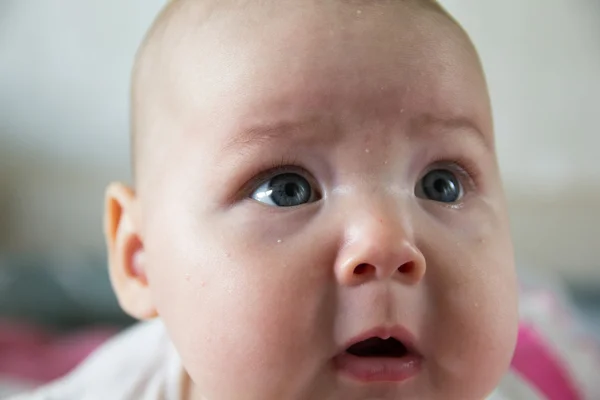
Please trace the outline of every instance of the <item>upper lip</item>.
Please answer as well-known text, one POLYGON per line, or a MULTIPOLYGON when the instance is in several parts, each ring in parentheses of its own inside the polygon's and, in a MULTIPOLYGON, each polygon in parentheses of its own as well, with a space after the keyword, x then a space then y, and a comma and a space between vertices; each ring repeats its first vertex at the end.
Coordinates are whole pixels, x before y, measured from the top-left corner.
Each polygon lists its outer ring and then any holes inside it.
POLYGON ((406 348, 409 353, 416 354, 420 354, 415 343, 415 337, 409 330, 402 326, 397 325, 395 326, 379 326, 368 330, 352 338, 345 343, 343 349, 341 349, 340 353, 345 352, 351 347, 356 344, 371 338, 375 337, 386 340, 387 339, 393 338, 402 343, 406 348))

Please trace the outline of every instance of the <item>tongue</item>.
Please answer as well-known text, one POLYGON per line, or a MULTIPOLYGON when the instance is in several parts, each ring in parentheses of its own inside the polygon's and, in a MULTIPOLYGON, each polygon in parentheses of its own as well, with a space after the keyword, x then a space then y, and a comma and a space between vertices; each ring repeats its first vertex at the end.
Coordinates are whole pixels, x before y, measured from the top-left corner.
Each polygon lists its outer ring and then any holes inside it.
POLYGON ((402 357, 406 355, 407 351, 406 347, 400 342, 394 338, 386 339, 385 340, 380 338, 374 337, 355 344, 346 350, 348 353, 359 357, 402 357))

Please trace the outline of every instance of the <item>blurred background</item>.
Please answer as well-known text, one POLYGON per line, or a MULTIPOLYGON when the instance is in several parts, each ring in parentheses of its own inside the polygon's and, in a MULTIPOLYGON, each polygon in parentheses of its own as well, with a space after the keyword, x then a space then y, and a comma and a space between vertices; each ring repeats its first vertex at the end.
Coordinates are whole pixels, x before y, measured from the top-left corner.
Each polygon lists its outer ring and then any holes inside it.
MULTIPOLYGON (((110 180, 129 180, 128 104, 129 76, 135 50, 154 16, 163 5, 165 0, 0 0, 0 322, 0 376, 11 376, 15 386, 44 381, 66 371, 100 341, 132 322, 119 311, 107 279, 101 221, 104 188, 110 180), (62 367, 49 372, 40 369, 40 354, 55 358, 66 352, 72 355, 62 367), (80 348, 65 347, 64 335, 81 335, 80 348)), ((509 199, 518 266, 535 283, 564 284, 576 312, 591 330, 600 337, 600 124, 600 1, 596 0, 440 0, 471 35, 480 52, 488 77, 495 113, 498 149, 509 199)))

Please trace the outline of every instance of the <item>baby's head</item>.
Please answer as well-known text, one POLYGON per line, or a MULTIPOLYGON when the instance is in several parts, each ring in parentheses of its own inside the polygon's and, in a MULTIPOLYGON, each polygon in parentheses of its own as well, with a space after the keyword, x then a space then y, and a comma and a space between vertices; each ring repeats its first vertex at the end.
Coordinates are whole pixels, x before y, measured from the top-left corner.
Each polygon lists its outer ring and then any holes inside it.
POLYGON ((190 377, 192 398, 227 400, 338 399, 443 399, 480 400, 492 391, 509 364, 517 333, 516 281, 504 197, 495 154, 492 121, 485 81, 476 53, 464 31, 431 0, 273 0, 267 1, 177 0, 162 13, 142 47, 134 74, 133 115, 136 190, 113 184, 108 190, 106 226, 112 280, 123 308, 138 319, 161 317, 190 377))

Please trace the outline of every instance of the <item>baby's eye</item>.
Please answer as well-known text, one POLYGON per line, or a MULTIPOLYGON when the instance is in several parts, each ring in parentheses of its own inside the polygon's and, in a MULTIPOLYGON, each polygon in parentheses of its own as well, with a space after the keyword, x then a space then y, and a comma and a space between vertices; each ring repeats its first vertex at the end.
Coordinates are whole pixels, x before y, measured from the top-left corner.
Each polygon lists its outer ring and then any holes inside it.
POLYGON ((427 173, 419 182, 415 191, 417 196, 423 198, 437 202, 448 203, 454 203, 461 199, 463 195, 463 189, 459 180, 454 173, 446 169, 436 169, 427 173))
POLYGON ((307 179, 296 173, 284 173, 275 176, 262 184, 250 195, 255 200, 271 206, 282 207, 291 207, 313 202, 318 200, 318 196, 307 179))

